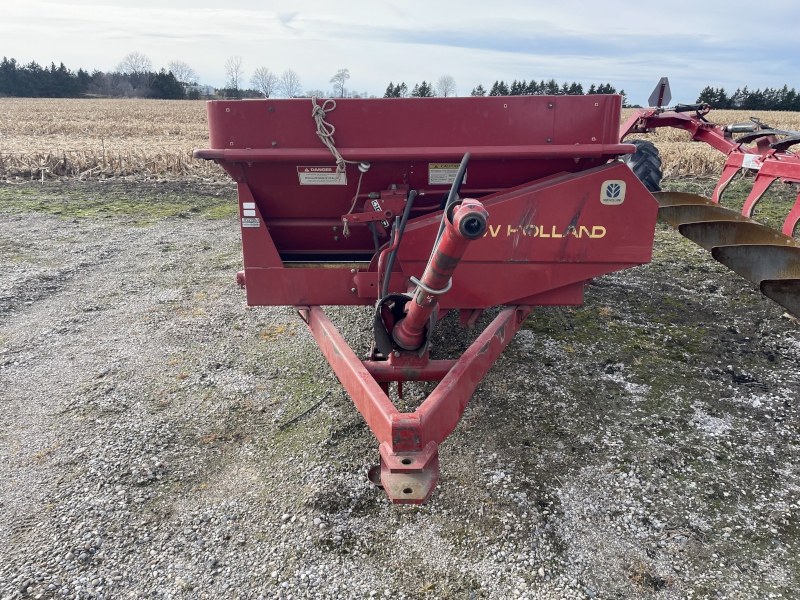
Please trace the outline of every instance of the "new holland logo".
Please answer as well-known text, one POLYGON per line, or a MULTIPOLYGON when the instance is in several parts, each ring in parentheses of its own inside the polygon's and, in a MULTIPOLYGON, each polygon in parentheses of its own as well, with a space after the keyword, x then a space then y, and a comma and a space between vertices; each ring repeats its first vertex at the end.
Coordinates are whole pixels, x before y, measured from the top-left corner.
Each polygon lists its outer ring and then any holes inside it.
POLYGON ((625 181, 619 180, 607 180, 602 184, 600 198, 601 203, 607 205, 617 205, 622 204, 625 198, 626 190, 626 185, 625 181))

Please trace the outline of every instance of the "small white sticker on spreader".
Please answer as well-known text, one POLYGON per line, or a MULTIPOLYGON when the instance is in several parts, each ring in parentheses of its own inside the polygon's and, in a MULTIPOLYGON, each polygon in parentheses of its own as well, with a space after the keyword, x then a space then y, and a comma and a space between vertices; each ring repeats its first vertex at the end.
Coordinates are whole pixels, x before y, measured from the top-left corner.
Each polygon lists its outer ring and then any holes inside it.
POLYGON ((260 220, 257 218, 248 217, 244 217, 242 220, 242 228, 248 227, 249 228, 255 227, 256 228, 260 227, 260 220))
POLYGON ((336 166, 329 167, 323 166, 298 166, 297 169, 300 185, 347 185, 346 173, 342 172, 338 172, 336 166))
MULTIPOLYGON (((459 163, 429 163, 429 185, 451 185, 455 180, 459 167, 459 163)), ((462 185, 466 183, 467 176, 466 170, 462 181, 462 185)))
POLYGON ((622 180, 608 180, 603 182, 601 187, 600 198, 601 203, 605 205, 618 205, 622 204, 625 198, 626 190, 626 182, 622 180))

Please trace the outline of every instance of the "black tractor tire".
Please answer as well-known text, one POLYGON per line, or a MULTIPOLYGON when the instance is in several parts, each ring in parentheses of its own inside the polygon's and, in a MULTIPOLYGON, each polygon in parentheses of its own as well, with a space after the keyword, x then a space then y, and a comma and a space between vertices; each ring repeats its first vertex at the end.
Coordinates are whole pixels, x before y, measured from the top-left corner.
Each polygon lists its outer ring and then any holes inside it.
POLYGON ((661 169, 662 163, 658 150, 654 144, 648 140, 636 139, 625 142, 636 146, 636 153, 622 156, 622 161, 627 164, 637 177, 651 193, 661 191, 660 184, 662 177, 662 173, 661 169))

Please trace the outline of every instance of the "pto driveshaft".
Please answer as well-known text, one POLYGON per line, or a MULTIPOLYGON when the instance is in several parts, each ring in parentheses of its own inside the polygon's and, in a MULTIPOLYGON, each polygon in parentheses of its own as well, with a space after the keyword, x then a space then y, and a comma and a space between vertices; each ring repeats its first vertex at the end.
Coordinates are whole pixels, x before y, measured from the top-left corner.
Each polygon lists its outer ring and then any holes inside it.
POLYGON ((398 346, 407 350, 415 350, 421 347, 425 340, 425 329, 433 312, 437 306, 439 296, 449 291, 452 284, 452 276, 470 242, 484 236, 489 215, 481 203, 475 200, 466 200, 453 210, 452 219, 445 215, 445 228, 434 248, 431 258, 420 280, 413 280, 418 285, 413 298, 407 305, 407 314, 395 327, 392 335, 398 346))

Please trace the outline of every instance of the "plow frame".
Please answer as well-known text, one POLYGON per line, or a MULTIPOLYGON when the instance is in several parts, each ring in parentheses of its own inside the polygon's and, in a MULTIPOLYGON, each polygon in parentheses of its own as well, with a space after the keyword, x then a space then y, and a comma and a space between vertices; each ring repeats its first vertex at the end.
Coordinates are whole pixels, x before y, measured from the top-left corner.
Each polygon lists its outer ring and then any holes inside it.
MULTIPOLYGON (((800 184, 800 156, 785 149, 773 148, 778 139, 773 135, 764 135, 756 139, 756 145, 751 148, 736 140, 726 126, 713 123, 704 118, 712 110, 708 104, 697 106, 695 111, 674 112, 661 108, 638 109, 620 128, 620 142, 628 135, 651 133, 657 128, 666 127, 681 129, 690 133, 693 141, 705 142, 726 155, 726 162, 711 199, 714 203, 720 203, 725 190, 737 173, 744 169, 755 171, 756 175, 753 187, 745 202, 742 213, 745 217, 752 217, 754 208, 772 184, 778 179, 786 183, 800 184)), ((800 219, 800 189, 798 195, 782 226, 782 233, 791 237, 800 219)))

